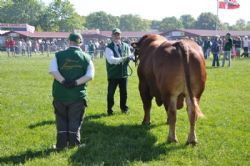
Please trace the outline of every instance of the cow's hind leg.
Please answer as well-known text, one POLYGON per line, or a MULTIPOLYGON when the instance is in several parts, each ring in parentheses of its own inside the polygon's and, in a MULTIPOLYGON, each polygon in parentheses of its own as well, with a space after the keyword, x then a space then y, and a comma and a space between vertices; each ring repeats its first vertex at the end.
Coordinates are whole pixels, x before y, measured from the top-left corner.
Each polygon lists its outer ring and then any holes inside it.
POLYGON ((165 104, 164 102, 165 109, 167 109, 168 118, 169 126, 169 132, 167 140, 168 143, 174 142, 178 142, 175 131, 176 117, 176 115, 177 111, 176 113, 177 107, 176 109, 177 98, 176 96, 172 96, 169 101, 169 103, 167 100, 165 104))
POLYGON ((192 105, 189 95, 187 98, 186 96, 187 110, 188 115, 190 124, 190 130, 189 135, 187 141, 187 145, 192 144, 192 145, 196 145, 197 144, 197 140, 195 130, 196 117, 194 109, 195 109, 192 105))
POLYGON ((140 81, 139 85, 140 95, 143 103, 144 113, 144 117, 142 123, 144 125, 150 125, 150 114, 152 102, 152 96, 150 94, 149 89, 146 84, 141 81, 140 81))

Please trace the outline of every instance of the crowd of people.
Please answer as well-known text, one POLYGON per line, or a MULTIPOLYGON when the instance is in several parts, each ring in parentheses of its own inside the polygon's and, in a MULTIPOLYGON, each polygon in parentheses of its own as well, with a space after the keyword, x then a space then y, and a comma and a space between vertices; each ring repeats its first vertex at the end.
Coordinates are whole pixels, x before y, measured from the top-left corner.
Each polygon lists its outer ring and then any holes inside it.
MULTIPOLYGON (((5 43, 5 49, 9 57, 10 56, 15 56, 19 55, 31 57, 34 54, 40 53, 49 56, 51 52, 54 52, 63 50, 67 49, 69 43, 68 39, 55 39, 51 40, 39 39, 30 39, 7 37, 5 43)), ((98 58, 96 57, 103 58, 104 56, 105 48, 111 41, 110 39, 100 40, 96 39, 93 39, 84 41, 83 42, 82 46, 81 44, 81 49, 85 52, 89 54, 92 59, 98 58)), ((131 38, 133 39, 124 39, 125 42, 129 44, 137 40, 136 38, 131 38)))
POLYGON ((223 55, 222 58, 222 66, 223 68, 226 60, 228 60, 229 61, 228 66, 231 66, 231 60, 232 58, 249 57, 250 44, 250 40, 248 36, 244 36, 242 39, 240 36, 236 36, 232 37, 230 33, 228 33, 224 36, 218 36, 218 35, 211 38, 209 37, 205 37, 202 41, 201 37, 194 40, 202 47, 205 59, 209 59, 211 52, 213 56, 212 66, 215 67, 215 66, 219 67, 220 63, 221 55, 223 55), (242 51, 243 48, 243 53, 242 51))
POLYGON ((32 39, 26 38, 28 39, 18 38, 14 39, 13 37, 10 37, 6 39, 5 44, 5 48, 8 55, 9 56, 14 56, 19 55, 31 57, 33 53, 39 53, 43 54, 46 53, 49 57, 50 52, 55 51, 62 50, 66 49, 68 44, 66 40, 40 40, 32 39))
MULTIPOLYGON (((228 66, 231 66, 231 59, 236 58, 245 57, 249 57, 250 44, 250 40, 248 36, 241 37, 239 36, 232 36, 229 32, 224 36, 205 37, 203 38, 200 37, 193 39, 202 47, 205 59, 209 59, 211 54, 213 55, 212 66, 215 67, 224 66, 226 60, 230 61, 229 62, 228 66), (222 64, 220 64, 220 60, 222 60, 222 64)), ((69 39, 52 39, 54 40, 31 39, 27 38, 27 39, 9 37, 6 40, 5 45, 8 56, 25 55, 30 57, 34 54, 38 53, 45 54, 49 56, 51 52, 61 51, 66 49, 69 44, 69 39)), ((105 50, 107 46, 111 43, 112 37, 111 39, 107 39, 97 40, 99 39, 84 40, 81 46, 82 50, 90 55, 92 60, 96 58, 103 58, 105 55, 105 50)), ((121 40, 129 45, 134 42, 138 40, 135 38, 122 38, 121 40)))

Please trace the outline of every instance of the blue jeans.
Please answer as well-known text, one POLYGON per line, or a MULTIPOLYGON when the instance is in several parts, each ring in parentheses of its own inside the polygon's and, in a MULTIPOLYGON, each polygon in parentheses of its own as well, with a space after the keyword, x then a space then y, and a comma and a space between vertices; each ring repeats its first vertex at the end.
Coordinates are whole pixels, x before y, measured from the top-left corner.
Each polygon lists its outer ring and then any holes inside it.
POLYGON ((219 53, 213 53, 213 57, 212 66, 215 66, 215 62, 217 67, 219 67, 220 66, 219 61, 219 53))
POLYGON ((222 67, 224 67, 225 61, 228 57, 229 62, 228 64, 229 68, 231 65, 231 51, 224 51, 223 59, 222 63, 222 67))

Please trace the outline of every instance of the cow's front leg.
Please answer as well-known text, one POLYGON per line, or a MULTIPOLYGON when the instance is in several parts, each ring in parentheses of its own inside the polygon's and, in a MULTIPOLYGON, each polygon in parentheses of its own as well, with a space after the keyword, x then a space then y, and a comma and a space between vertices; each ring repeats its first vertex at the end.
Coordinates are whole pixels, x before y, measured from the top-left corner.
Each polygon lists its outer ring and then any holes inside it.
POLYGON ((144 125, 149 125, 150 123, 150 114, 152 102, 152 97, 150 95, 149 90, 147 86, 144 82, 140 81, 139 86, 140 94, 143 104, 144 113, 144 117, 142 123, 144 125))
POLYGON ((151 100, 146 100, 148 101, 143 102, 144 112, 144 116, 142 124, 145 125, 150 125, 150 118, 151 104, 151 100))
POLYGON ((169 128, 169 132, 167 140, 168 143, 174 142, 178 142, 175 131, 176 117, 176 104, 177 98, 175 97, 171 97, 170 102, 167 104, 163 104, 165 105, 165 110, 168 104, 168 111, 167 110, 168 118, 169 128))
POLYGON ((191 109, 194 109, 194 107, 193 107, 191 102, 190 97, 187 97, 186 99, 187 107, 187 111, 189 119, 190 125, 190 130, 189 135, 187 141, 187 145, 192 144, 192 145, 196 145, 197 144, 197 140, 195 130, 195 126, 196 118, 195 111, 191 109))

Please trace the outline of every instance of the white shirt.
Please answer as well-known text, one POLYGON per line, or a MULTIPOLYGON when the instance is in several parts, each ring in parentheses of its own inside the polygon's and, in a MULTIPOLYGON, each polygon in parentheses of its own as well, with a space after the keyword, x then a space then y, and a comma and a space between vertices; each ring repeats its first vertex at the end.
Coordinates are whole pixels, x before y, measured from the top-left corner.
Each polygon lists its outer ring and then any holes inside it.
MULTIPOLYGON (((83 76, 87 76, 93 79, 94 77, 95 72, 93 63, 90 59, 89 64, 90 65, 88 65, 86 74, 83 76)), ((50 66, 49 73, 56 72, 58 72, 58 66, 56 56, 52 59, 50 66)))
MULTIPOLYGON (((110 48, 106 47, 105 52, 105 56, 109 64, 116 64, 114 65, 122 63, 124 58, 122 58, 118 50, 118 47, 116 43, 113 44, 115 45, 114 49, 116 52, 116 54, 120 57, 114 57, 114 53, 113 52, 110 48)), ((129 49, 129 54, 127 55, 131 56, 131 53, 129 49)), ((121 48, 122 50, 122 45, 121 48)))
POLYGON ((244 38, 243 41, 243 47, 248 47, 248 42, 249 42, 247 38, 244 38))
MULTIPOLYGON (((87 68, 87 71, 85 75, 76 80, 77 84, 78 85, 83 84, 89 81, 90 79, 91 81, 94 77, 95 72, 93 63, 90 59, 89 64, 87 68)), ((56 80, 60 82, 64 81, 65 79, 60 73, 58 70, 58 66, 56 56, 52 59, 49 70, 49 73, 53 75, 56 80)), ((74 47, 76 46, 72 46, 70 47, 74 47)), ((79 47, 78 47, 76 48, 81 48, 79 47)))

